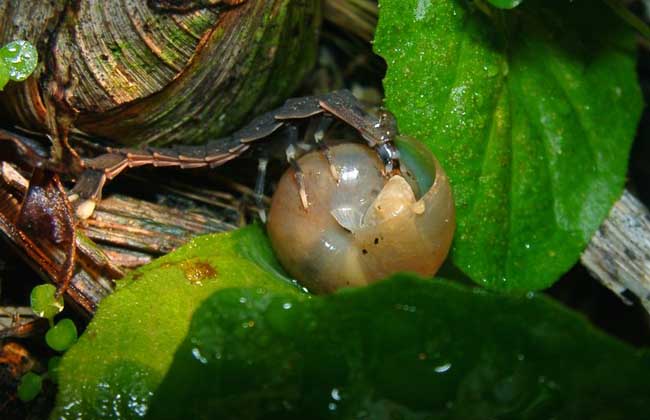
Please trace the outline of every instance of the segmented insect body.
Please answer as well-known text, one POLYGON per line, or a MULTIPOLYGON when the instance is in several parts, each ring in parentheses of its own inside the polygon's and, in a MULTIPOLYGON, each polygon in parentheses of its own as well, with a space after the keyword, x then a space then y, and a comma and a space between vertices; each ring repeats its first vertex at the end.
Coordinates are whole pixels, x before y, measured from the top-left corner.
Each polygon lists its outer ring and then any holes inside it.
POLYGON ((290 99, 282 106, 260 116, 241 129, 229 136, 213 140, 201 146, 188 146, 182 145, 165 148, 150 147, 141 149, 115 148, 108 148, 108 153, 83 161, 84 170, 72 191, 78 217, 85 218, 91 215, 107 180, 113 179, 125 169, 146 165, 187 168, 217 167, 242 155, 254 146, 268 139, 283 137, 287 148, 286 159, 295 167, 295 155, 294 151, 301 140, 298 135, 297 125, 309 121, 317 121, 311 117, 322 117, 309 131, 313 136, 313 140, 327 155, 327 146, 322 142, 323 132, 335 118, 353 128, 382 159, 388 172, 392 172, 398 165, 398 155, 391 142, 394 131, 394 123, 386 116, 378 119, 367 114, 348 90, 340 90, 328 94, 290 99))

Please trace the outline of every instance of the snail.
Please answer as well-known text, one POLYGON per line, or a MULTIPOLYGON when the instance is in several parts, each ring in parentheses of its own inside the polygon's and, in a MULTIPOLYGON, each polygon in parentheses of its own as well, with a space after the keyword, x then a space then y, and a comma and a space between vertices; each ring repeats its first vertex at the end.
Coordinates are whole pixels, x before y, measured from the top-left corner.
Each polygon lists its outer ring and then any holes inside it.
POLYGON ((289 274, 314 293, 327 293, 342 287, 366 285, 400 271, 414 272, 426 276, 433 276, 444 260, 449 250, 455 228, 455 212, 449 181, 444 171, 431 152, 415 140, 399 136, 395 141, 400 154, 401 172, 388 177, 384 175, 384 165, 375 150, 361 144, 345 143, 329 148, 329 157, 317 150, 303 155, 297 162, 302 173, 303 185, 308 198, 308 208, 301 203, 298 185, 295 181, 295 168, 290 168, 283 174, 273 195, 268 218, 267 231, 278 259, 289 274), (330 175, 330 161, 338 173, 338 179, 330 175))

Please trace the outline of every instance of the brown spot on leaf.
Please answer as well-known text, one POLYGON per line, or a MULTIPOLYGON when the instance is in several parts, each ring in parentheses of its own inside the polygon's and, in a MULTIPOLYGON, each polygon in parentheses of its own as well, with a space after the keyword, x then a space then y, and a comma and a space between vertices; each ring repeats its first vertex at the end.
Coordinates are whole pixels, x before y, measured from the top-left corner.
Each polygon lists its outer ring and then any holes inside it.
POLYGON ((215 268, 211 266, 208 262, 196 259, 192 259, 181 262, 179 265, 183 271, 186 279, 192 284, 197 285, 201 285, 204 280, 216 277, 218 273, 215 268))

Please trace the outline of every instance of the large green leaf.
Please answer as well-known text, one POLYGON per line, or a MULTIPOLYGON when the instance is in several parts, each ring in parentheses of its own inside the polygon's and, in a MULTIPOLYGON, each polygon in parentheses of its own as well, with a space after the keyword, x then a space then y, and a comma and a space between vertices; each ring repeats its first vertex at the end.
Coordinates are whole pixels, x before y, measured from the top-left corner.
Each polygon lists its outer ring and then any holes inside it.
POLYGON ((489 9, 490 15, 465 0, 381 0, 380 20, 376 36, 376 49, 389 63, 385 83, 387 106, 396 114, 401 131, 423 140, 437 155, 450 175, 457 206, 458 229, 452 253, 453 261, 475 281, 494 289, 527 290, 548 287, 578 259, 579 255, 622 191, 628 154, 643 103, 636 80, 634 34, 599 0, 528 0, 512 11, 489 9))
POLYGON ((263 419, 354 419, 634 419, 650 410, 650 361, 649 357, 595 330, 582 318, 542 296, 516 297, 482 293, 441 280, 421 280, 403 275, 376 285, 313 299, 273 292, 262 296, 249 289, 230 289, 215 293, 195 312, 188 336, 178 350, 172 366, 153 399, 148 419, 263 419))
POLYGON ((120 283, 118 291, 103 301, 97 314, 76 345, 66 353, 58 370, 59 392, 52 418, 140 418, 150 412, 150 418, 313 418, 336 417, 403 418, 547 418, 550 412, 558 418, 627 418, 650 408, 650 360, 643 354, 591 328, 585 320, 542 296, 512 297, 473 290, 440 280, 423 280, 404 275, 368 288, 345 290, 328 297, 310 297, 285 279, 260 228, 254 226, 234 232, 198 238, 179 250, 139 270, 120 283))
POLYGON ((120 282, 118 291, 104 300, 90 325, 77 343, 65 354, 59 369, 59 392, 52 418, 125 419, 142 417, 146 411, 150 397, 162 379, 172 361, 175 350, 186 335, 192 314, 202 301, 216 290, 231 287, 251 287, 252 294, 275 290, 297 295, 300 291, 283 277, 264 234, 257 225, 236 232, 199 237, 176 251, 136 271, 120 282))

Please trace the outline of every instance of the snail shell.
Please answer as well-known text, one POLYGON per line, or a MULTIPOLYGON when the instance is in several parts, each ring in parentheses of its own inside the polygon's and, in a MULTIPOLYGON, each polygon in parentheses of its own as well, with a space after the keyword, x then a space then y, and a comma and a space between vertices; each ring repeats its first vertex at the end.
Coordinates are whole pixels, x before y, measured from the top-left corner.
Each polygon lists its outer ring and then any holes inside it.
POLYGON ((327 159, 318 151, 303 155, 298 162, 304 174, 304 181, 309 203, 307 211, 302 207, 293 169, 286 170, 272 199, 267 230, 278 259, 289 273, 311 291, 318 293, 331 292, 341 287, 366 285, 396 272, 406 271, 432 277, 446 258, 455 228, 455 212, 449 181, 444 171, 430 151, 415 141, 404 138, 396 142, 401 154, 402 175, 395 175, 387 179, 382 173, 383 166, 375 151, 363 145, 351 143, 331 147, 333 162, 339 174, 339 182, 331 175, 327 159))

